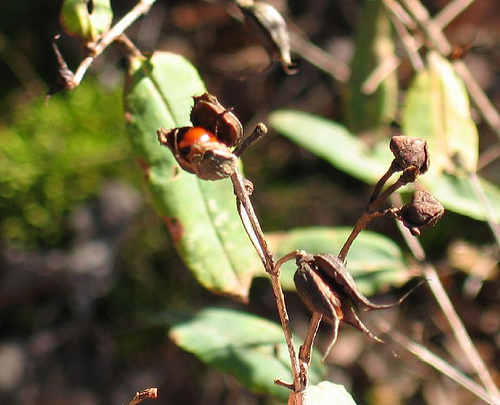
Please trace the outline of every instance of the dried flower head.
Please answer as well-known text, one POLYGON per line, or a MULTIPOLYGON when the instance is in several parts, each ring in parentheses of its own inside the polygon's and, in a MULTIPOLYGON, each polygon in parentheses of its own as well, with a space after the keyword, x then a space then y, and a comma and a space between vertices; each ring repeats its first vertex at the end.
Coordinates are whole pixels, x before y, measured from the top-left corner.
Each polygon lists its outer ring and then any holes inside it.
POLYGON ((402 135, 397 136, 392 136, 390 143, 390 148, 395 158, 393 163, 398 171, 407 170, 405 169, 412 168, 416 173, 416 177, 419 174, 423 174, 429 169, 430 161, 427 144, 425 140, 418 138, 413 138, 402 135))
POLYGON ((271 61, 279 61, 287 74, 295 74, 296 70, 290 55, 290 41, 286 23, 280 13, 272 6, 262 1, 246 0, 237 0, 237 3, 244 15, 245 23, 249 30, 257 36, 261 41, 270 57, 271 61))
POLYGON ((396 218, 402 221, 405 226, 409 229, 412 234, 416 236, 420 235, 421 231, 427 228, 434 226, 439 219, 444 215, 444 208, 439 201, 434 198, 431 194, 426 191, 417 191, 413 194, 411 202, 405 205, 395 212, 396 218))
POLYGON ((235 169, 239 157, 234 154, 232 148, 239 144, 243 135, 243 128, 240 122, 232 112, 220 104, 216 97, 204 92, 203 96, 193 96, 194 102, 190 117, 193 127, 185 127, 170 129, 161 129, 157 131, 159 142, 170 149, 181 168, 196 175, 203 180, 218 180, 231 176, 235 169))

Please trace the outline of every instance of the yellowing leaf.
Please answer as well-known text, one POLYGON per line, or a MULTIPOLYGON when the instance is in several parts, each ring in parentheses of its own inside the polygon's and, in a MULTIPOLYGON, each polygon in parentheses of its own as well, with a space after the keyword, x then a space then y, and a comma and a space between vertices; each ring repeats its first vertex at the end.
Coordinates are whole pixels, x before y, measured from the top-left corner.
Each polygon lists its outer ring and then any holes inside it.
POLYGON ((127 117, 127 125, 133 149, 145 173, 155 207, 168 226, 179 254, 201 284, 212 291, 246 301, 253 275, 260 270, 260 262, 244 230, 237 212, 233 189, 229 179, 212 182, 200 180, 195 176, 181 171, 171 152, 158 142, 156 132, 160 127, 173 128, 189 125, 189 116, 193 101, 192 96, 205 93, 205 87, 195 68, 181 56, 168 53, 155 53, 149 59, 131 58, 127 88, 125 92, 125 106, 127 117))
POLYGON ((403 114, 403 132, 408 136, 424 138, 428 143, 431 160, 431 173, 440 173, 445 171, 459 175, 465 171, 472 172, 476 171, 478 156, 478 134, 477 129, 471 117, 469 99, 464 84, 455 72, 450 62, 434 52, 428 54, 427 67, 417 74, 407 93, 406 102, 403 114))

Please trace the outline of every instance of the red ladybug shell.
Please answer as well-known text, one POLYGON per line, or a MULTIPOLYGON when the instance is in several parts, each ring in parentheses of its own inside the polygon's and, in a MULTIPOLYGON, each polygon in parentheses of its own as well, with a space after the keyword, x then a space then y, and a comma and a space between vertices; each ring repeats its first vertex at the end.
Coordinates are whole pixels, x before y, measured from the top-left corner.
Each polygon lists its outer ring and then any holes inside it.
POLYGON ((188 154, 192 146, 197 143, 218 142, 218 139, 210 132, 204 128, 200 127, 182 128, 177 135, 177 145, 178 149, 181 154, 188 154))

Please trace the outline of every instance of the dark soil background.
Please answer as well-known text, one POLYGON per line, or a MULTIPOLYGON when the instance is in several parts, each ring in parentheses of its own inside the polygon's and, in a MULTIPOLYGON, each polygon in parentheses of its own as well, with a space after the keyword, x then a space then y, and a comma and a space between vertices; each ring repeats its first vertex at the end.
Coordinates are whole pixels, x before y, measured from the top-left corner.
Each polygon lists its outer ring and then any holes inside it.
MULTIPOLYGON (((62 221, 64 228, 57 242, 36 241, 27 245, 15 244, 3 235, 0 241, 0 404, 121 404, 129 402, 137 390, 158 386, 160 398, 146 403, 173 404, 272 404, 277 402, 249 392, 231 377, 212 370, 174 345, 167 337, 167 330, 148 327, 145 319, 165 308, 202 308, 208 305, 232 307, 276 319, 272 292, 266 280, 255 280, 249 306, 237 304, 203 290, 180 262, 164 226, 150 206, 138 171, 129 151, 123 154, 112 175, 102 177, 89 195, 70 208, 62 221)), ((277 65, 266 70, 267 56, 234 16, 239 13, 231 2, 217 1, 157 1, 151 12, 126 32, 142 51, 167 50, 184 54, 199 70, 208 90, 233 109, 248 129, 278 108, 295 108, 343 122, 343 86, 305 60, 295 59, 300 73, 288 77, 277 65)), ((360 215, 371 189, 272 132, 244 155, 246 176, 255 183, 254 202, 265 231, 284 230, 300 226, 352 226, 360 215)), ((449 212, 438 226, 422 236, 422 244, 442 275, 443 283, 495 380, 500 385, 500 280, 492 240, 487 225, 449 212), (477 279, 472 269, 482 265, 493 268, 487 280, 477 279)), ((484 403, 396 345, 377 345, 355 330, 342 325, 338 342, 330 357, 329 381, 344 384, 359 404, 458 404, 484 403)), ((0 132, 20 125, 16 112, 43 99, 45 92, 56 80, 57 68, 51 45, 53 36, 62 32, 58 18, 61 1, 3 1, 0 5, 0 132)), ((478 0, 445 31, 453 43, 474 46, 464 58, 498 109, 500 104, 500 1, 478 0)), ((352 0, 273 1, 286 17, 292 30, 306 34, 313 43, 349 63, 361 2, 352 0)), ((421 287, 401 307, 383 313, 384 320, 427 346, 466 373, 472 373, 430 291, 421 287)), ((125 66, 117 48, 111 46, 96 62, 86 80, 104 95, 113 86, 119 90, 125 66)), ((288 294, 294 330, 305 332, 309 315, 294 294, 288 294)), ((82 56, 77 41, 63 35, 58 43, 71 68, 75 68, 82 56)), ((405 246, 394 224, 382 220, 371 227, 405 246)), ((498 145, 498 138, 480 121, 481 152, 498 145)), ((495 183, 500 184, 498 159, 481 173, 495 183)), ((124 15, 136 2, 112 1, 116 16, 124 15)), ((320 330, 319 347, 326 347, 330 330, 327 325, 320 330)), ((432 13, 439 11, 447 0, 424 2, 432 13)), ((409 82, 409 72, 401 71, 402 84, 409 82)), ((54 99, 68 97, 59 93, 54 99)), ((115 134, 126 139, 125 132, 115 134)))

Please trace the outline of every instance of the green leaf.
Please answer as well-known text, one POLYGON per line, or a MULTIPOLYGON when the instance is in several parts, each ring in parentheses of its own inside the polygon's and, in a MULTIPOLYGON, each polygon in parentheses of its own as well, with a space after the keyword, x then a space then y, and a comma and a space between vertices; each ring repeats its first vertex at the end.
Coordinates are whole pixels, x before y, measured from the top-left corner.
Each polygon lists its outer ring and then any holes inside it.
MULTIPOLYGON (((373 184, 384 174, 393 158, 386 140, 381 141, 371 148, 341 125, 307 113, 291 110, 280 110, 272 113, 269 118, 270 125, 276 130, 305 149, 329 162, 335 167, 362 181, 373 184)), ((486 219, 483 209, 473 192, 466 175, 462 172, 458 177, 452 174, 440 173, 431 170, 419 179, 440 202, 448 209, 467 216, 480 220, 486 219)), ((500 217, 500 192, 498 187, 481 179, 481 183, 496 217, 500 217)), ((416 119, 411 121, 425 128, 426 115, 432 112, 413 111, 418 115, 416 119)), ((435 153, 439 162, 440 151, 430 152, 431 160, 431 169, 436 163, 434 157, 435 153)), ((412 134, 425 139, 424 133, 412 134)), ((425 103, 425 99, 421 99, 422 107, 425 103)))
MULTIPOLYGON (((260 317, 232 310, 209 308, 194 314, 178 314, 173 318, 167 314, 167 322, 173 324, 170 333, 171 339, 182 348, 198 357, 203 362, 225 373, 231 374, 244 385, 256 393, 266 393, 287 400, 289 393, 287 389, 275 385, 274 381, 277 377, 291 383, 292 379, 288 354, 281 327, 277 324, 260 317)), ((309 377, 312 383, 320 382, 325 373, 325 367, 321 362, 319 353, 315 352, 309 370, 309 377)))
MULTIPOLYGON (((394 285, 400 285, 407 281, 412 276, 398 246, 388 238, 369 231, 363 231, 355 240, 347 257, 347 267, 354 277, 361 291, 366 295, 372 295, 378 290, 394 285)), ((267 235, 270 246, 278 258, 294 250, 304 250, 311 254, 322 253, 335 253, 339 252, 350 233, 352 228, 334 228, 312 227, 310 228, 297 228, 287 232, 267 235)), ((292 262, 287 262, 282 268, 281 281, 284 289, 294 289, 293 276, 297 266, 292 262)))
POLYGON ((445 171, 459 175, 464 171, 471 172, 476 172, 478 156, 478 134, 477 129, 471 117, 468 94, 462 81, 455 72, 450 62, 434 52, 428 54, 427 67, 417 74, 408 91, 403 112, 403 131, 407 136, 419 137, 427 141, 431 158, 430 175, 445 171))
POLYGON ((62 25, 67 33, 80 38, 86 42, 95 42, 105 33, 109 30, 113 17, 113 12, 111 7, 110 0, 93 0, 91 4, 92 13, 89 13, 89 6, 90 0, 64 0, 60 17, 62 25))
POLYGON ((356 405, 356 403, 347 391, 344 386, 332 383, 327 381, 323 381, 317 385, 308 387, 306 391, 306 403, 313 405, 330 405, 333 403, 336 405, 356 405))
POLYGON ((192 175, 180 170, 171 152, 157 141, 156 131, 161 127, 171 128, 189 125, 189 115, 193 100, 192 96, 204 93, 205 88, 195 68, 181 56, 168 53, 156 53, 148 59, 133 58, 130 62, 128 82, 125 94, 126 117, 132 145, 146 176, 156 209, 168 225, 176 246, 182 258, 201 284, 214 292, 232 296, 243 301, 247 300, 249 288, 253 274, 260 270, 260 262, 244 231, 236 210, 234 193, 229 179, 215 182, 202 181, 192 175))
POLYGON ((84 40, 93 42, 94 39, 92 33, 90 18, 87 5, 88 0, 64 0, 61 11, 60 19, 62 25, 67 33, 74 36, 84 39, 84 40))
POLYGON ((106 33, 110 29, 113 17, 113 12, 111 7, 110 0, 92 0, 93 7, 92 12, 90 16, 93 31, 98 37, 106 33))
POLYGON ((390 19, 382 0, 364 1, 362 7, 361 20, 359 21, 355 41, 355 50, 351 65, 351 77, 349 81, 346 109, 348 126, 351 131, 356 133, 374 129, 386 129, 395 116, 397 107, 398 85, 396 68, 398 59, 395 55, 394 44, 390 19))
POLYGON ((382 148, 372 149, 341 125, 325 119, 306 113, 294 110, 279 110, 270 114, 269 123, 274 129, 312 153, 324 159, 340 170, 344 171, 354 177, 369 183, 375 183, 387 170, 393 158, 386 141, 382 148))
MULTIPOLYGON (((480 203, 478 196, 474 192, 473 186, 468 176, 455 176, 451 174, 443 173, 440 176, 430 177, 424 182, 435 198, 436 198, 447 208, 453 211, 481 221, 487 220, 484 208, 480 203)), ((500 222, 500 189, 496 186, 479 177, 479 181, 497 222, 500 222)))

